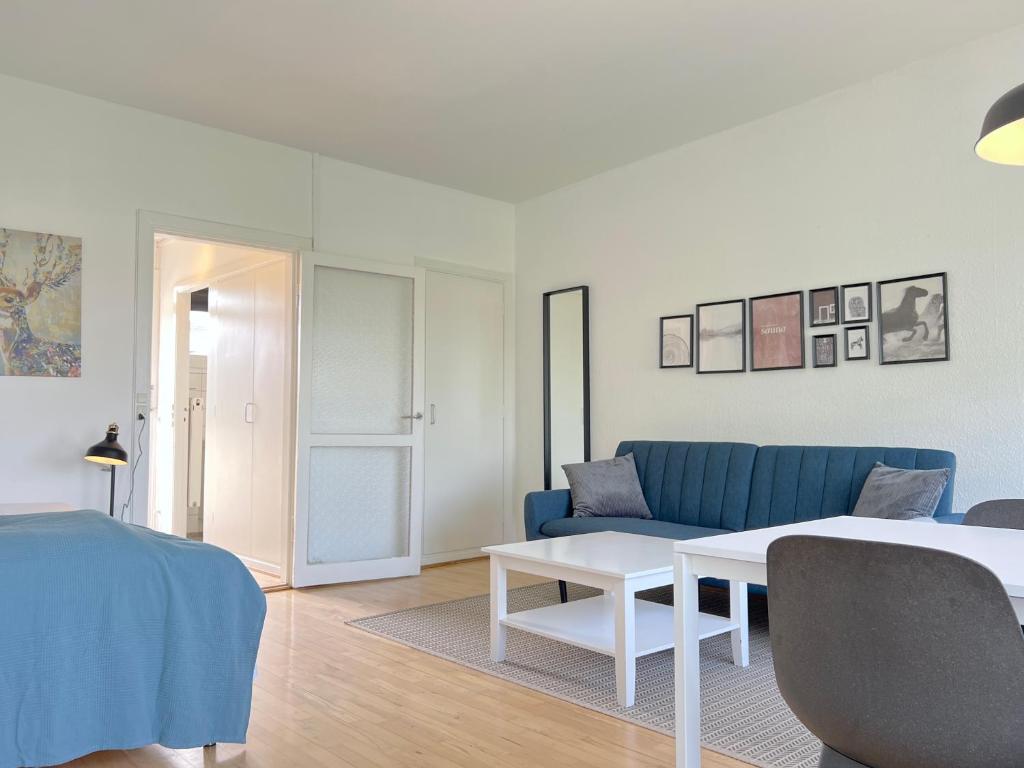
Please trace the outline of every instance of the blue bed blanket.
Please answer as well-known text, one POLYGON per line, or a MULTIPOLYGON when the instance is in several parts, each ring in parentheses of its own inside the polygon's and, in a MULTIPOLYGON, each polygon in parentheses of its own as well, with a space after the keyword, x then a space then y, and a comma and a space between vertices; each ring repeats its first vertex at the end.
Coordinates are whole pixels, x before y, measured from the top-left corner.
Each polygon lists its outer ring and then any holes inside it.
POLYGON ((196 747, 213 742, 244 742, 249 719, 255 661, 266 610, 265 596, 238 558, 222 549, 122 523, 94 510, 0 517, 0 768, 55 765, 97 750, 133 748, 156 743, 172 748, 196 747))

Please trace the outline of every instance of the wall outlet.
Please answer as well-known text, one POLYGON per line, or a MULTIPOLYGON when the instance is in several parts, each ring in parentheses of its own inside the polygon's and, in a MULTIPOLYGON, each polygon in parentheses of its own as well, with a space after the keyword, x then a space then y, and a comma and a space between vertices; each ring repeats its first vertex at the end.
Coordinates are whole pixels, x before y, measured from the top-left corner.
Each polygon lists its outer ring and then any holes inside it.
POLYGON ((135 395, 135 418, 138 420, 148 418, 150 407, 150 396, 149 392, 137 392, 135 395))

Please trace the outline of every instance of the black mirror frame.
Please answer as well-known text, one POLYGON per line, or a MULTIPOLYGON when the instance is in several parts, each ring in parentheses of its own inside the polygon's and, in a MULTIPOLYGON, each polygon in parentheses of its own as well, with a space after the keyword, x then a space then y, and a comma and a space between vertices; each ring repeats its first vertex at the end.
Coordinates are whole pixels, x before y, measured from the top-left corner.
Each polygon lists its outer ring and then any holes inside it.
POLYGON ((550 298, 554 295, 580 291, 582 296, 583 384, 584 428, 584 461, 590 461, 591 449, 590 406, 590 352, 589 329, 589 286, 581 285, 543 293, 543 394, 544 448, 544 490, 550 490, 552 486, 551 443, 551 430, 550 331, 550 298))

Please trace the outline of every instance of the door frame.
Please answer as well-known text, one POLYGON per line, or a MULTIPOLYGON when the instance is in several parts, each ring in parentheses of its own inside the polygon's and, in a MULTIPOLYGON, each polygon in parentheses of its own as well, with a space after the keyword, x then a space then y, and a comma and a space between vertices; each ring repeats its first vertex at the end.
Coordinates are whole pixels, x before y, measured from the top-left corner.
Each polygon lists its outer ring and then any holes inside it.
MULTIPOLYGON (((523 540, 524 533, 522 516, 517 512, 515 463, 516 457, 516 352, 515 275, 510 273, 490 270, 432 259, 416 259, 415 265, 428 271, 478 279, 498 283, 503 287, 503 365, 504 371, 503 394, 503 460, 502 529, 503 541, 507 543, 523 540)), ((464 554, 467 558, 481 556, 477 550, 461 553, 445 553, 446 561, 464 554)), ((423 559, 425 565, 445 561, 427 557, 423 559)))
MULTIPOLYGON (((297 358, 299 253, 312 248, 312 239, 289 234, 139 209, 137 213, 136 242, 132 402, 132 438, 127 446, 131 466, 136 466, 127 519, 137 525, 148 526, 151 522, 149 477, 151 449, 149 423, 155 406, 151 382, 155 327, 153 323, 155 262, 155 236, 161 234, 256 248, 275 250, 289 254, 292 270, 290 355, 291 429, 286 436, 288 443, 287 459, 289 468, 294 468, 295 404, 297 358), (140 432, 136 428, 140 413, 147 419, 140 432)), ((286 491, 284 560, 281 577, 287 579, 291 572, 292 537, 294 514, 294 471, 289 471, 286 491)))

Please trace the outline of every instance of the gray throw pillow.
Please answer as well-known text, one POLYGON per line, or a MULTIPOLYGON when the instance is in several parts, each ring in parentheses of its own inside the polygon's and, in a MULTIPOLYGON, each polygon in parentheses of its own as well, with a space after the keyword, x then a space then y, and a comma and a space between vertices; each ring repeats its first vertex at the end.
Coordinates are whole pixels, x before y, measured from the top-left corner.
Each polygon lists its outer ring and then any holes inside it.
POLYGON ((905 520, 932 517, 949 480, 951 469, 921 470, 900 469, 876 463, 866 479, 853 512, 853 516, 905 520))
POLYGON ((633 454, 629 454, 611 459, 562 466, 570 485, 574 517, 626 517, 651 519, 652 515, 645 501, 636 470, 633 454))

